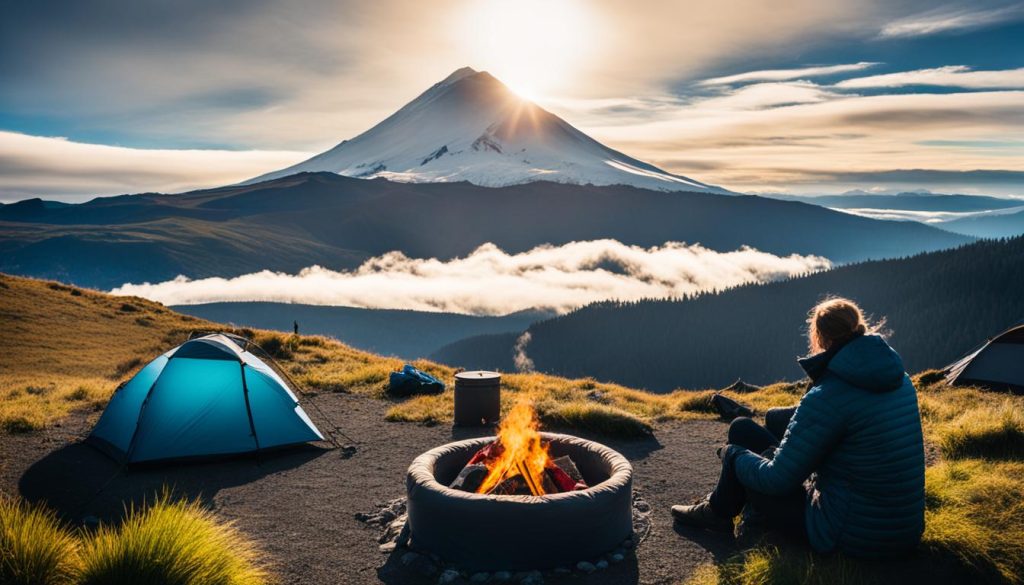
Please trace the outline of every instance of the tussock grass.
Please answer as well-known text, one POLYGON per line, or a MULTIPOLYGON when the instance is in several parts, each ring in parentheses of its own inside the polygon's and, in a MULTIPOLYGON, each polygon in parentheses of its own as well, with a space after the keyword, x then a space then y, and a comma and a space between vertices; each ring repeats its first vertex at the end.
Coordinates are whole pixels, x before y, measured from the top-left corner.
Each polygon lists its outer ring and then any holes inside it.
POLYGON ((0 583, 7 585, 67 585, 75 582, 78 565, 78 543, 70 531, 60 523, 53 512, 0 493, 0 583))
POLYGON ((1024 460, 1024 407, 1018 402, 1006 400, 999 404, 983 406, 966 410, 951 420, 940 425, 935 430, 935 435, 942 453, 949 458, 975 457, 984 458, 1024 460))
POLYGON ((165 494, 148 507, 130 510, 120 526, 102 526, 93 534, 86 537, 82 546, 80 577, 77 582, 82 585, 132 585, 146 583, 177 585, 261 585, 269 582, 268 571, 261 565, 259 550, 229 523, 220 521, 194 501, 173 501, 165 494))
POLYGON ((1024 462, 997 462, 969 459, 944 461, 930 467, 926 473, 926 528, 922 545, 928 550, 943 556, 955 558, 981 578, 990 582, 1021 583, 1024 579, 1024 462))
POLYGON ((614 406, 592 403, 572 402, 565 404, 554 401, 545 401, 537 404, 538 417, 544 426, 567 427, 610 436, 631 438, 651 435, 653 431, 651 425, 635 415, 614 406))

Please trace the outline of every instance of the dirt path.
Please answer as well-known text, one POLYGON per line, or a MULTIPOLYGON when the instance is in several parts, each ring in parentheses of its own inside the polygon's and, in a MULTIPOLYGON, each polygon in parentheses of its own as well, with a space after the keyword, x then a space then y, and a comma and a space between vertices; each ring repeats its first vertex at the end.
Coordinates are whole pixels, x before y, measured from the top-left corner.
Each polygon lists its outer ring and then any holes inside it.
MULTIPOLYGON (((377 549, 378 531, 355 520, 355 513, 372 511, 376 503, 404 496, 405 469, 416 455, 435 445, 473 435, 445 427, 383 422, 386 402, 357 396, 330 394, 315 399, 328 416, 355 440, 356 451, 347 457, 342 452, 310 447, 269 456, 259 465, 252 459, 142 469, 119 475, 113 462, 79 440, 89 432, 93 415, 77 414, 45 432, 19 436, 3 436, 0 442, 0 489, 21 494, 32 501, 45 500, 69 520, 80 523, 86 515, 108 520, 118 517, 125 501, 140 501, 165 485, 173 486, 177 494, 201 498, 223 516, 235 519, 241 529, 259 541, 276 562, 275 570, 286 584, 383 583, 435 583, 418 577, 377 549), (93 496, 109 481, 100 496, 93 496)), ((564 582, 594 584, 679 583, 697 566, 732 551, 732 539, 700 533, 676 532, 668 512, 670 504, 689 501, 709 490, 717 477, 718 467, 713 448, 721 441, 726 427, 720 423, 700 421, 662 425, 652 440, 620 441, 592 437, 620 450, 635 466, 635 486, 654 508, 652 534, 627 561, 590 576, 565 578, 564 582)), ((550 577, 546 583, 561 582, 550 577)))

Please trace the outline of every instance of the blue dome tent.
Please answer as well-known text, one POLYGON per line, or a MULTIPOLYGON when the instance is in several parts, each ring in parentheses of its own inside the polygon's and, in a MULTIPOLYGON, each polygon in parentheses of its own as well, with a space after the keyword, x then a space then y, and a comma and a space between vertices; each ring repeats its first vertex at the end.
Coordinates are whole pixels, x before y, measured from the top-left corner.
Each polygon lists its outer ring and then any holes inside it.
POLYGON ((320 440, 324 438, 301 407, 289 386, 269 365, 250 352, 248 340, 225 334, 212 334, 190 340, 153 360, 115 393, 88 439, 119 461, 127 464, 173 459, 197 458, 258 452, 266 449, 320 440))

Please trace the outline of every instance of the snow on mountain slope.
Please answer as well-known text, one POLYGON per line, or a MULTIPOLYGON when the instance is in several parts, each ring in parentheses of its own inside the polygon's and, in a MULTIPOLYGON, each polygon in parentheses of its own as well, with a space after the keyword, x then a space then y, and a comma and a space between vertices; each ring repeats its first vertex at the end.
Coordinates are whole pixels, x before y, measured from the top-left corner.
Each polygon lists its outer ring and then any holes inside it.
POLYGON ((557 116, 518 96, 490 74, 466 67, 456 71, 371 129, 299 164, 249 180, 246 184, 279 178, 300 172, 333 172, 351 177, 370 178, 383 177, 391 180, 411 182, 442 182, 465 181, 482 186, 497 187, 543 180, 570 184, 623 185, 666 191, 694 191, 730 193, 723 189, 665 171, 602 145, 557 116))

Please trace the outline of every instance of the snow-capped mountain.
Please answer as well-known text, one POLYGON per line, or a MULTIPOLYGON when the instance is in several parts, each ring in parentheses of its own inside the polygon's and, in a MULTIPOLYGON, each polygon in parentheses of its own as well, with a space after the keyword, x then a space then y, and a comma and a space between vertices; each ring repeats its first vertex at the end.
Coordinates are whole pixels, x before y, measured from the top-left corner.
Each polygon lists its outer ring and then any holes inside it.
POLYGON ((380 177, 403 182, 442 182, 465 181, 481 186, 499 187, 541 180, 572 184, 623 185, 666 191, 694 191, 730 193, 723 189, 659 169, 601 144, 550 112, 518 96, 492 75, 466 67, 456 71, 371 129, 299 164, 249 180, 254 183, 304 172, 332 172, 351 177, 370 178, 380 177))

